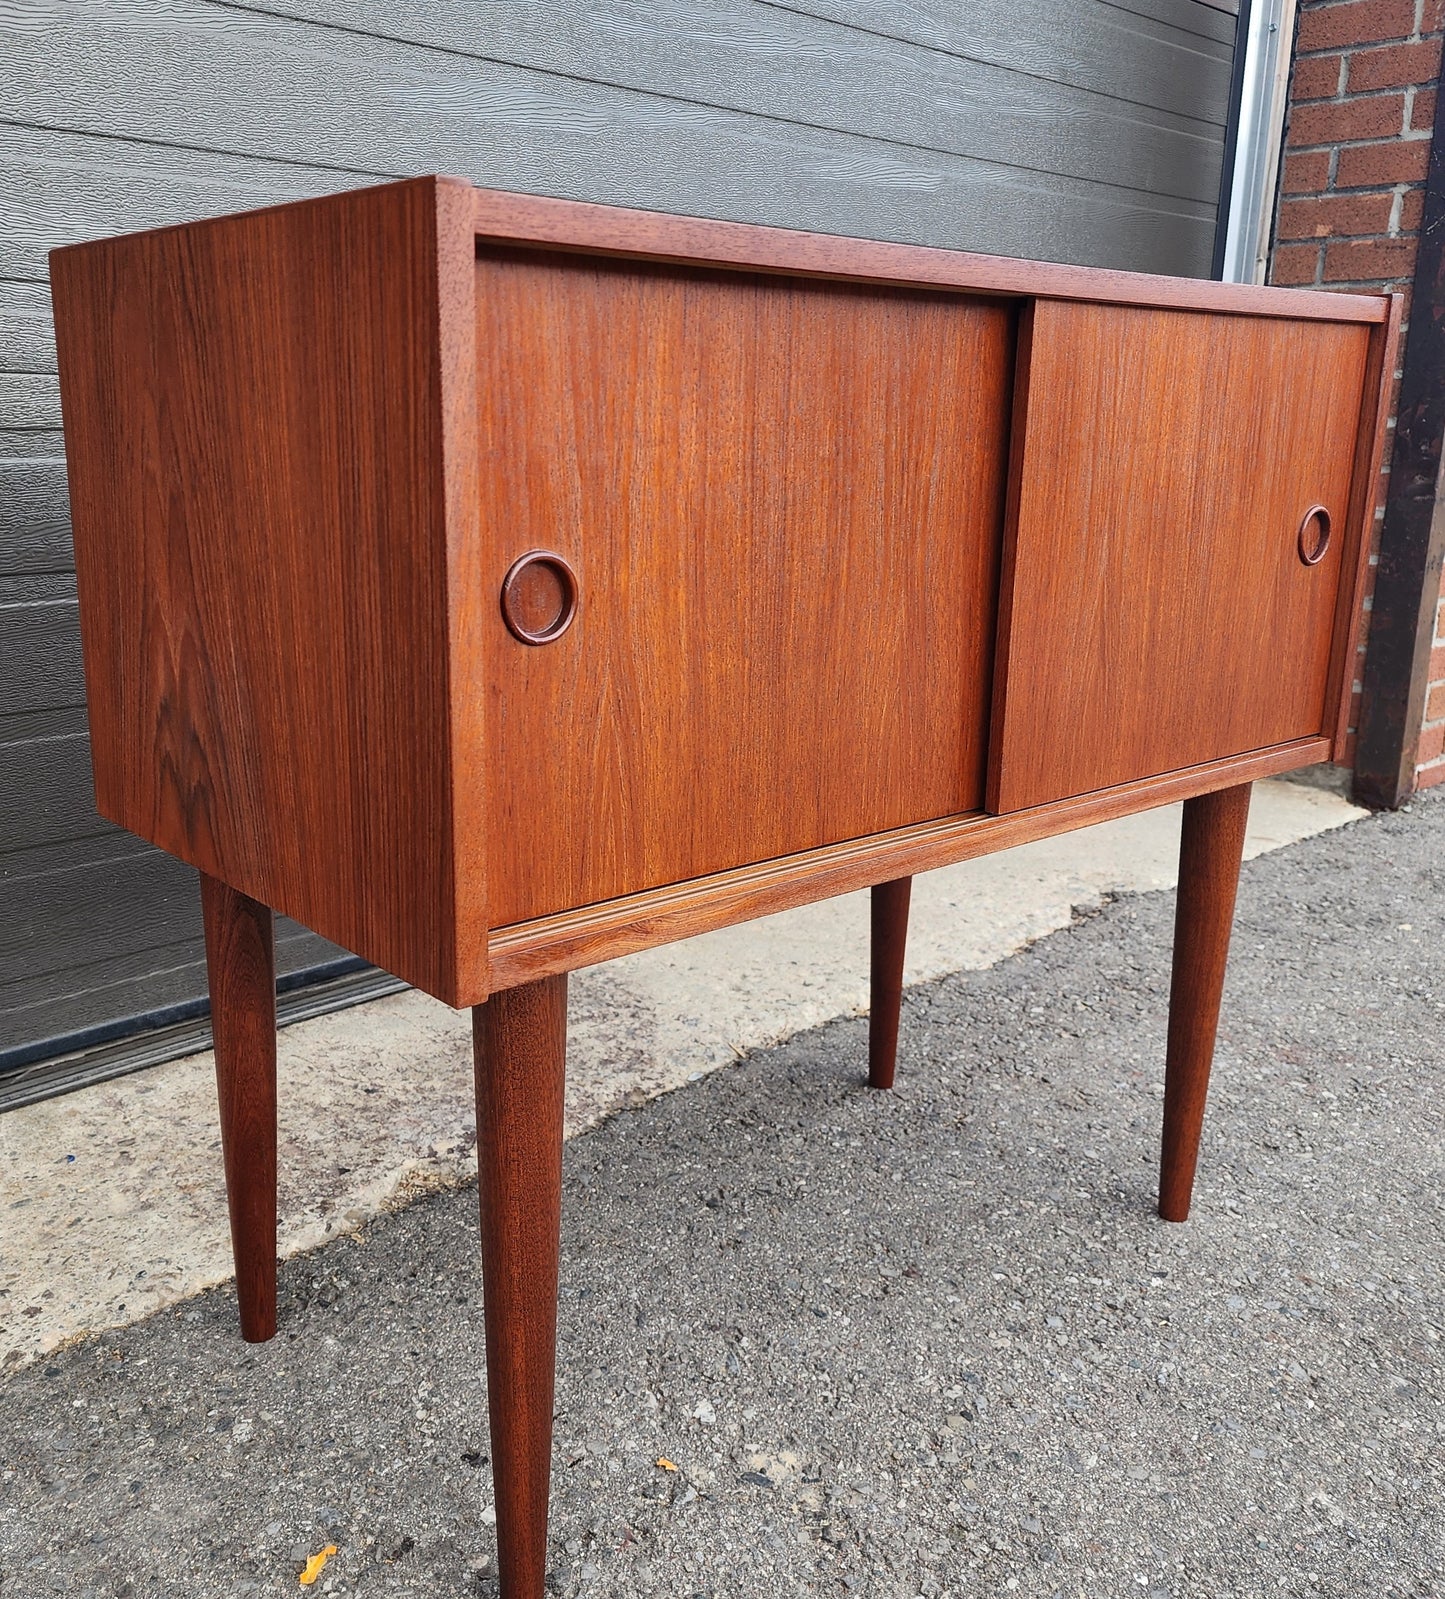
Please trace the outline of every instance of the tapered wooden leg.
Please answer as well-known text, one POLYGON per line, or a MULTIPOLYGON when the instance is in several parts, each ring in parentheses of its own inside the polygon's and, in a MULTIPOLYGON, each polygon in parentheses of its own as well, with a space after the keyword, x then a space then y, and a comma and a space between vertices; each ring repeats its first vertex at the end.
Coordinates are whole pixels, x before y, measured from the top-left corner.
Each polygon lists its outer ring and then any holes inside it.
POLYGON ((271 909, 203 873, 200 877, 223 1151, 242 1336, 248 1343, 270 1340, 276 1331, 277 1158, 276 1153, 276 1016, 273 917, 271 909))
POLYGON ((1189 1213, 1228 951, 1252 785, 1248 783, 1186 801, 1184 806, 1167 1051, 1159 1205, 1160 1215, 1166 1220, 1183 1222, 1189 1213))
POLYGON ((552 1432, 559 1249, 567 978, 561 974, 496 994, 473 1011, 485 1321, 495 1503, 502 1599, 542 1599, 544 1589, 552 1432))
POLYGON ((890 1089, 894 1083, 911 887, 910 876, 876 885, 871 891, 871 986, 869 1040, 869 1085, 879 1089, 890 1089))

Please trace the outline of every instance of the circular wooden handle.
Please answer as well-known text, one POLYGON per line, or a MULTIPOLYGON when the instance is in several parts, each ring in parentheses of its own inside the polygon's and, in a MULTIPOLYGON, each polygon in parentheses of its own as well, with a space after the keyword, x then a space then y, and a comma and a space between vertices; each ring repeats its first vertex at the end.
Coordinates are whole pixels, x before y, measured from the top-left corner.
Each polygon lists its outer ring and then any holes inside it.
POLYGON ((1324 557, 1329 547, 1331 532, 1331 518, 1326 506, 1315 504, 1306 511, 1301 521, 1297 537, 1297 542, 1300 559, 1307 566, 1317 565, 1324 557))
POLYGON ((553 551, 533 550, 522 555, 510 567, 503 581, 500 598, 502 614, 508 629, 521 642, 531 645, 548 644, 564 634, 575 618, 578 606, 578 581, 573 566, 561 555, 553 551))

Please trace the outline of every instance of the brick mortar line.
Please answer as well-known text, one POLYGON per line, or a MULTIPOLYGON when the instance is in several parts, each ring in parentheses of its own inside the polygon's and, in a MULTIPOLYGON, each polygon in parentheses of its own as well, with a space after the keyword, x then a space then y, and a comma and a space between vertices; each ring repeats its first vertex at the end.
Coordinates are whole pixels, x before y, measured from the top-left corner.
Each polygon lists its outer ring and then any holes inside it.
POLYGON ((1423 180, 1419 182, 1405 181, 1401 184, 1388 184, 1296 191, 1281 195, 1281 204, 1288 204, 1294 201, 1336 198, 1352 198, 1388 194, 1403 186, 1405 196, 1424 188, 1423 180))
POLYGON ((1445 38, 1445 29, 1440 29, 1381 39, 1357 41, 1353 43, 1321 47, 1297 52, 1295 59, 1297 63, 1324 60, 1334 57, 1349 59, 1359 54, 1431 43, 1445 38))
MULTIPOLYGON (((1297 238, 1280 238, 1281 245, 1322 243, 1336 243, 1354 245, 1383 244, 1402 244, 1418 239, 1419 229, 1411 229, 1394 232, 1346 233, 1335 233, 1308 235, 1297 238)), ((1307 197, 1324 200, 1334 197, 1328 196, 1307 197)))
POLYGON ((1404 143, 1428 142, 1432 138, 1433 129, 1419 129, 1404 127, 1400 131, 1372 137, 1332 140, 1321 144, 1289 145, 1286 154, 1314 154, 1352 149, 1396 145, 1404 143))
POLYGON ((1291 102, 1293 108, 1328 106, 1348 107, 1390 95, 1404 95, 1407 90, 1432 90, 1438 85, 1438 76, 1381 90, 1372 90, 1353 92, 1338 92, 1333 95, 1294 98, 1291 102))
POLYGON ((1435 87, 1438 82, 1438 74, 1427 78, 1413 79, 1404 83, 1359 90, 1341 90, 1332 95, 1291 98, 1291 106, 1337 105, 1347 106, 1392 96, 1404 97, 1408 91, 1435 87))

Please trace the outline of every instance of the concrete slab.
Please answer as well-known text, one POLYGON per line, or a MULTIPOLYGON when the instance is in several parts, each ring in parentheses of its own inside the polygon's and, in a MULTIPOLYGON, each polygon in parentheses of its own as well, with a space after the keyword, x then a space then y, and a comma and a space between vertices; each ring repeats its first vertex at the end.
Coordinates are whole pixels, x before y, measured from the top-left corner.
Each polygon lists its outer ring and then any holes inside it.
MULTIPOLYGON (((15 1367, 83 1332, 129 1323, 229 1277, 230 1261, 211 1055, 202 1054, 0 1116, 0 1366, 15 1367)), ((635 1104, 867 1003, 867 896, 851 895, 601 966, 573 978, 569 1031, 569 1136, 627 1104, 635 1104)), ((279 1041, 282 1255, 307 1250, 424 1190, 463 1181, 475 1171, 469 1018, 414 992, 287 1028, 279 1041)), ((1179 809, 1170 807, 926 875, 915 884, 907 977, 910 983, 987 967, 1116 895, 1173 886, 1179 809)), ((1329 791, 1286 781, 1257 784, 1246 850, 1251 858, 1366 815, 1329 791)))

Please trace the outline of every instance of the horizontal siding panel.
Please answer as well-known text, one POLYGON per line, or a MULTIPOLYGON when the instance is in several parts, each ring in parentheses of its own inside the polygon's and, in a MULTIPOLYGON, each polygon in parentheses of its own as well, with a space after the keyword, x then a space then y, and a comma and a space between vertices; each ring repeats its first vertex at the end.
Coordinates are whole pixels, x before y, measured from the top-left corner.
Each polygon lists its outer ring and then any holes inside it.
POLYGON ((0 883, 9 884, 25 879, 38 879, 58 873, 120 860, 155 851, 154 847, 127 831, 95 817, 98 831, 80 840, 46 841, 32 848, 0 856, 0 883))
MULTIPOLYGON (((139 854, 40 878, 22 878, 0 883, 0 958, 7 970, 6 1005, 29 1003, 23 991, 28 982, 54 973, 50 954, 57 934, 72 949, 91 945, 94 962, 66 965, 76 973, 76 990, 87 988, 99 968, 110 968, 117 977, 137 975, 155 966, 154 952, 201 937, 198 873, 164 853, 151 849, 139 854), (125 965, 115 966, 117 951, 125 950, 125 965)), ((288 919, 286 927, 289 939, 317 937, 288 919)), ((326 943, 326 960, 345 953, 326 943)))
MULTIPOLYGON (((133 952, 123 946, 113 959, 90 970, 71 969, 59 989, 52 974, 35 974, 6 985, 0 1000, 0 1052, 48 1039, 63 1040, 77 1032, 194 999, 207 993, 204 953, 194 936, 151 951, 133 952)), ((104 894, 115 888, 112 882, 90 883, 90 891, 104 894)), ((9 910, 0 889, 0 915, 9 910)))
POLYGON ((41 573, 73 569, 73 550, 64 459, 32 460, 0 460, 0 572, 11 574, 41 573))
MULTIPOLYGON (((65 572, 50 572, 7 574, 0 570, 0 607, 12 605, 50 603, 59 600, 75 601, 77 589, 74 574, 65 572)), ((4 728, 0 727, 0 738, 4 728)))
MULTIPOLYGON (((206 967, 197 932, 195 939, 178 942, 137 958, 121 957, 112 967, 88 974, 99 980, 93 986, 57 993, 52 982, 42 976, 13 994, 7 989, 0 1001, 0 1051, 53 1039, 61 1046, 53 1054, 64 1054, 68 1040, 85 1028, 110 1026, 118 1020, 151 1014, 168 1006, 191 1003, 207 995, 206 967)), ((304 971, 338 958, 332 946, 302 928, 288 934, 278 918, 276 941, 277 975, 304 971)))
MULTIPOLYGON (((1040 216, 1046 216, 1058 259, 1197 275, 1206 271, 1213 245, 1214 207, 1188 201, 1163 201, 1044 174, 1021 174, 964 159, 818 135, 815 141, 794 128, 789 168, 781 142, 771 157, 774 171, 759 171, 757 147, 730 152, 733 164, 686 180, 679 172, 667 193, 653 192, 615 151, 598 150, 580 167, 570 196, 838 233, 860 232, 881 238, 959 248, 980 248, 984 233, 998 254, 1040 253, 1040 216)), ((195 158, 208 180, 188 185, 184 153, 157 146, 126 144, 128 169, 144 203, 128 221, 120 209, 104 141, 0 124, 0 214, 11 214, 11 193, 41 193, 62 178, 70 184, 63 238, 56 226, 48 239, 33 225, 0 232, 0 272, 9 277, 46 277, 46 251, 54 245, 295 198, 258 187, 237 205, 216 204, 216 175, 249 166, 244 159, 195 158)), ((550 173, 542 154, 507 139, 497 153, 506 170, 478 170, 462 175, 527 192, 560 193, 540 180, 550 173)), ((337 174, 313 169, 304 175, 312 194, 346 187, 337 174)), ((277 170, 260 163, 250 173, 277 170)))
MULTIPOLYGON (((1107 115, 1114 102, 1095 96, 1103 121, 1072 107, 1040 105, 1036 118, 1022 102, 1028 80, 1010 77, 1011 94, 960 98, 950 118, 935 104, 945 85, 911 103, 925 124, 904 123, 904 143, 778 121, 295 23, 277 22, 240 38, 182 28, 126 41, 93 25, 60 27, 48 38, 0 33, 0 71, 13 85, 11 114, 23 122, 79 132, 212 145, 233 152, 405 174, 441 169, 490 184, 538 192, 1014 253, 1038 248, 1040 218, 1077 183, 1080 199, 1146 209, 1140 188, 1194 201, 1210 216, 1217 196, 1220 146, 1217 133, 1153 128, 1143 138, 1107 115), (953 215, 919 216, 919 179, 952 175, 953 215), (1029 228, 1007 225, 1009 209, 1029 213, 1029 228), (1010 162, 1027 167, 1022 196, 1010 162), (129 49, 135 71, 119 69, 129 49)), ((1080 252, 1064 217, 1046 252, 1067 260, 1105 259, 1097 243, 1080 252)), ((880 107, 898 98, 879 67, 869 85, 880 107)), ((770 80, 775 108, 786 80, 770 80)))
POLYGON ((1219 43, 1227 43, 1234 38, 1235 21, 1239 9, 1238 0, 1221 3, 1214 0, 1163 0, 1102 0, 1110 9, 1135 17, 1143 18, 1187 31, 1192 31, 1219 43))
MULTIPOLYGON (((57 973, 27 974, 7 985, 0 999, 0 1052, 45 1038, 62 1040, 78 1031, 194 1000, 206 994, 206 975, 198 915, 179 924, 189 934, 164 945, 137 951, 120 943, 119 954, 65 971, 63 985, 57 986, 57 973)), ((336 960, 345 954, 306 929, 278 917, 276 927, 277 974, 283 976, 336 960)), ((78 885, 81 892, 110 895, 139 914, 159 903, 176 915, 182 902, 168 898, 153 900, 149 885, 130 885, 110 879, 78 885)), ((0 887, 0 917, 10 912, 4 889, 0 887)), ((188 897, 199 899, 194 879, 188 897)))
POLYGON ((73 600, 0 607, 0 717, 45 709, 84 706, 85 698, 77 604, 73 600))
MULTIPOLYGON (((444 42, 466 53, 644 88, 659 87, 677 57, 684 57, 701 89, 694 97, 712 99, 718 90, 703 77, 710 55, 719 54, 718 69, 729 69, 728 50, 739 49, 764 62, 770 52, 801 78, 819 54, 838 59, 856 93, 869 93, 859 60, 872 61, 881 41, 895 41, 951 54, 955 72, 995 69, 1216 125, 1222 121, 1232 55, 1233 22, 1189 0, 1168 7, 1180 20, 1172 25, 1095 0, 1078 0, 1067 12, 1054 0, 800 0, 781 9, 745 3, 703 9, 683 3, 643 8, 614 1, 580 7, 557 0, 545 5, 487 4, 461 12, 428 0, 428 11, 450 11, 453 19, 444 42), (810 37, 809 23, 840 29, 836 36, 810 37), (770 10, 779 22, 757 20, 770 10), (785 17, 788 34, 775 31, 785 17)), ((398 8, 367 0, 354 7, 331 0, 281 0, 255 10, 341 22, 348 16, 366 16, 370 32, 426 40, 416 7, 398 8)))
POLYGON ((44 283, 0 281, 0 372, 55 372, 56 360, 51 305, 48 288, 44 283))
POLYGON ((0 744, 0 860, 41 845, 88 837, 104 830, 117 831, 95 811, 88 736, 83 734, 0 744))
POLYGON ((311 163, 303 165, 261 158, 243 158, 116 138, 32 128, 0 120, 0 252, 0 277, 39 285, 48 296, 48 251, 64 245, 328 194, 398 176, 390 171, 350 172, 311 163))
MULTIPOLYGON (((29 981, 54 971, 50 949, 54 940, 75 950, 91 946, 95 964, 113 968, 117 976, 133 975, 154 966, 153 952, 200 935, 199 889, 196 871, 153 849, 143 854, 38 878, 23 878, 0 885, 0 957, 7 969, 6 1005, 27 1003, 22 991, 29 981), (133 921, 142 905, 154 936, 137 938, 133 921), (114 965, 123 950, 125 965, 114 965)), ((75 989, 89 987, 86 962, 74 962, 75 989)))
POLYGON ((54 371, 28 371, 0 370, 0 429, 13 430, 60 429, 61 421, 58 381, 54 371))
POLYGON ((14 429, 0 431, 0 461, 24 461, 36 464, 58 461, 63 465, 63 439, 59 427, 52 428, 14 429))
MULTIPOLYGON (((280 0, 265 12, 353 28, 413 45, 439 47, 477 62, 534 69, 575 79, 601 107, 608 87, 665 95, 678 101, 1047 171, 1213 201, 1218 188, 1218 162, 1200 161, 1200 141, 1217 144, 1228 87, 1229 50, 1179 49, 1171 71, 1157 72, 1143 100, 1128 92, 1141 61, 1160 54, 1158 43, 1141 44, 1128 26, 1109 29, 1107 89, 1040 71, 1040 38, 1051 38, 1059 67, 1084 28, 1059 27, 1059 18, 1032 39, 1011 24, 1019 49, 950 55, 880 31, 859 32, 847 8, 821 15, 738 0, 701 7, 676 0, 651 5, 548 3, 458 8, 447 0, 418 0, 404 8, 374 0, 280 0), (1120 140, 1121 124, 1147 124, 1151 137, 1120 140)), ((983 27, 974 7, 961 7, 976 35, 1003 39, 985 25, 1006 9, 993 4, 983 27)))
MULTIPOLYGON (((58 1056, 69 1051, 74 1034, 87 1028, 112 1026, 119 1019, 147 1016, 167 1006, 189 1004, 207 995, 205 960, 198 943, 187 941, 147 955, 136 970, 115 968, 100 985, 61 995, 48 992, 43 979, 22 1003, 0 1005, 0 1051, 54 1039, 59 1047, 51 1052, 58 1056)), ((335 958, 330 946, 310 933, 300 932, 293 938, 284 938, 278 921, 276 952, 278 975, 307 970, 335 958)))
POLYGON ((801 0, 795 9, 873 34, 896 36, 965 60, 988 59, 1051 82, 1087 88, 1120 101, 1198 119, 1223 130, 1233 56, 1234 18, 1191 0, 1143 12, 1104 3, 1080 6, 1089 20, 1062 27, 1057 0, 1022 0, 1017 6, 998 0, 956 5, 950 0, 801 0))

